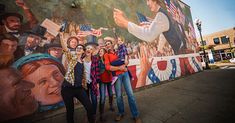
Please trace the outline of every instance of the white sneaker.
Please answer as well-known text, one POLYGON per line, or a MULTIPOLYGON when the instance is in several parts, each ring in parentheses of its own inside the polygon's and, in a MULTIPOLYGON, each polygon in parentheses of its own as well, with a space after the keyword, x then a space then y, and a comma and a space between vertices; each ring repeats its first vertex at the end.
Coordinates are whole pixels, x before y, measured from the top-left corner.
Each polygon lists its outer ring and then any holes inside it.
POLYGON ((112 76, 112 81, 111 85, 114 85, 115 81, 116 82, 118 78, 119 77, 115 76, 113 78, 112 76))

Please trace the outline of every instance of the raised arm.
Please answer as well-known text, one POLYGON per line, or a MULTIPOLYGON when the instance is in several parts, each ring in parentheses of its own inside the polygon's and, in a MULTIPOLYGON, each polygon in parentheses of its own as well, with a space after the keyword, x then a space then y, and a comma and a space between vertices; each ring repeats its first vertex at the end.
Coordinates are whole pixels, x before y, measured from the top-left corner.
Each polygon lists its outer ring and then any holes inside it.
POLYGON ((38 22, 38 21, 33 14, 30 9, 23 0, 17 0, 15 1, 18 6, 22 8, 27 19, 30 27, 31 28, 37 24, 38 22))
POLYGON ((60 37, 60 42, 62 47, 65 52, 69 51, 68 50, 66 42, 64 38, 64 33, 61 32, 59 33, 60 37))

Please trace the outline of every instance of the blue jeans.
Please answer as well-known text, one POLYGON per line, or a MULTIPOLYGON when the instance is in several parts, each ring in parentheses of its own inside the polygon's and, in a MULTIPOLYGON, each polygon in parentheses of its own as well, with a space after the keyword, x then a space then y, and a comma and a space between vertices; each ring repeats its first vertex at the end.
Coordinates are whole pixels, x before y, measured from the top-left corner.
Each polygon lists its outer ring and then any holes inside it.
POLYGON ((109 83, 104 83, 100 82, 99 91, 100 89, 100 104, 105 104, 106 92, 106 86, 107 88, 109 97, 111 97, 113 94, 111 82, 109 83))
POLYGON ((91 100, 92 106, 95 114, 96 114, 97 106, 97 97, 93 91, 92 88, 92 84, 90 83, 91 84, 87 84, 87 94, 88 96, 91 100))
POLYGON ((116 80, 114 87, 115 85, 116 99, 117 105, 118 107, 119 115, 123 115, 124 113, 124 105, 122 93, 122 83, 123 85, 125 90, 128 97, 128 101, 129 105, 133 118, 135 118, 139 116, 139 111, 138 111, 136 102, 133 92, 131 84, 130 79, 128 72, 125 72, 125 73, 118 75, 118 77, 117 82, 116 80))

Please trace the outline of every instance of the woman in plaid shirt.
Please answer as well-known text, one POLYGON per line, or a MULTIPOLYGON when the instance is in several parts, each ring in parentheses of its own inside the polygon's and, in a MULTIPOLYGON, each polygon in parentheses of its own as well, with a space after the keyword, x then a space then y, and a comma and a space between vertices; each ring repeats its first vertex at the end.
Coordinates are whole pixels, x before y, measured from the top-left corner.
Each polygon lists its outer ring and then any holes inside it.
POLYGON ((94 46, 98 44, 92 43, 87 43, 85 46, 85 56, 83 60, 84 62, 85 76, 87 84, 87 93, 89 97, 91 100, 94 111, 94 113, 96 113, 97 105, 97 99, 98 91, 97 80, 99 80, 99 57, 97 55, 93 55, 94 50, 94 46))

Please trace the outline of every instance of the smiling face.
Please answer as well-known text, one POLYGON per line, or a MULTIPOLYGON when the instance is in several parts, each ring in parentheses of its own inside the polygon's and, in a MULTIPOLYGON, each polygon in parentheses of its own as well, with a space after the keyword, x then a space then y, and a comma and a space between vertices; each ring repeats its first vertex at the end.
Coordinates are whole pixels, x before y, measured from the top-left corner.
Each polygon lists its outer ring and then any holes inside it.
POLYGON ((69 47, 75 49, 78 45, 78 40, 76 38, 72 38, 70 39, 69 40, 69 47))
POLYGON ((99 51, 99 56, 102 58, 106 52, 104 48, 101 48, 99 51))
POLYGON ((118 45, 120 45, 124 44, 124 42, 119 36, 118 41, 118 45))
POLYGON ((43 65, 33 72, 25 77, 24 76, 24 80, 31 81, 35 84, 35 86, 32 90, 32 92, 37 101, 42 105, 48 105, 55 104, 61 101, 62 101, 61 94, 61 86, 64 79, 62 74, 58 67, 55 65, 51 64, 49 65, 43 65))
POLYGON ((106 49, 108 50, 112 49, 112 45, 111 41, 106 41, 105 44, 106 49))
POLYGON ((94 50, 94 47, 90 45, 86 46, 85 50, 86 48, 85 52, 86 56, 91 56, 94 50))
POLYGON ((0 121, 3 120, 11 119, 22 116, 26 115, 31 114, 37 110, 38 106, 38 104, 31 92, 31 90, 34 86, 35 85, 31 82, 22 80, 22 76, 19 71, 18 71, 15 69, 11 69, 7 68, 9 69, 4 69, 0 70, 0 82, 1 80, 0 87, 0 109, 1 107, 0 113, 1 117, 0 121))
POLYGON ((77 46, 76 51, 77 55, 82 55, 84 52, 84 47, 82 46, 77 46))

